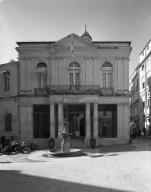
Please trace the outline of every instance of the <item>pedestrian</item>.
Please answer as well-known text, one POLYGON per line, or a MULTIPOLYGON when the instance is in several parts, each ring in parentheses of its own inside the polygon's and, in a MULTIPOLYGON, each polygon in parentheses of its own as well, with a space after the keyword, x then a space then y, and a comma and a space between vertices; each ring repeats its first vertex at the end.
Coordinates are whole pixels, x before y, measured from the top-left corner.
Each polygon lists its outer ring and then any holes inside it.
POLYGON ((133 140, 136 138, 137 134, 137 130, 135 122, 131 122, 130 125, 130 138, 129 143, 132 143, 132 139, 133 140))
POLYGON ((141 137, 141 130, 139 128, 138 132, 138 136, 141 137))
POLYGON ((146 135, 146 130, 144 126, 143 128, 143 132, 144 138, 146 135))

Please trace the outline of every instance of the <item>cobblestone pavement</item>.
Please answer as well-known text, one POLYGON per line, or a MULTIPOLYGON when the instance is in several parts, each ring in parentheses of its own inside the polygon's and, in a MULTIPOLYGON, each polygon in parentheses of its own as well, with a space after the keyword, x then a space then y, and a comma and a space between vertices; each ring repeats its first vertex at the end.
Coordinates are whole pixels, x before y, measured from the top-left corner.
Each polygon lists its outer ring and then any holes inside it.
POLYGON ((133 144, 119 145, 114 146, 102 147, 93 150, 91 149, 82 149, 87 155, 77 157, 55 158, 47 158, 43 155, 49 153, 46 150, 34 152, 29 155, 26 154, 9 156, 5 155, 0 156, 0 192, 49 192, 76 192, 74 191, 83 192, 151 192, 151 139, 136 139, 133 144))

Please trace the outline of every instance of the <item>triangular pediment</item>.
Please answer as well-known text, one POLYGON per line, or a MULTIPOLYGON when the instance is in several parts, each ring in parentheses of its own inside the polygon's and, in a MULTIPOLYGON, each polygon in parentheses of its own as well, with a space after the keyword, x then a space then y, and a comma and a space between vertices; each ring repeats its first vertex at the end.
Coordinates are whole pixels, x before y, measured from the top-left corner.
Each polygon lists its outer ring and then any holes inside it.
POLYGON ((73 50, 75 48, 84 48, 97 49, 96 45, 94 45, 91 41, 87 40, 84 39, 84 38, 77 35, 73 33, 69 35, 55 42, 56 43, 52 46, 55 48, 71 48, 72 46, 73 50))

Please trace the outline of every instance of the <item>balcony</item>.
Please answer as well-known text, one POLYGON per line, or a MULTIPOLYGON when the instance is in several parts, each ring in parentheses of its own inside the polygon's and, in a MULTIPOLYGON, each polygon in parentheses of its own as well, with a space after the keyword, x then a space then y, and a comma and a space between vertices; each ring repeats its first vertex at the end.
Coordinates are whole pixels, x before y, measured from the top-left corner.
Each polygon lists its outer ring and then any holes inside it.
POLYGON ((34 91, 34 95, 37 96, 48 96, 49 94, 48 90, 49 92, 48 88, 35 88, 34 91))
POLYGON ((101 88, 100 85, 72 85, 74 86, 66 85, 50 85, 46 87, 48 88, 35 88, 34 91, 35 96, 41 96, 58 95, 91 95, 108 96, 129 96, 129 94, 128 90, 116 90, 116 91, 112 88, 101 88))
POLYGON ((69 85, 52 85, 47 87, 49 91, 49 94, 52 95, 69 95, 74 94, 74 95, 78 94, 76 95, 89 94, 99 94, 100 90, 100 86, 98 85, 71 85, 73 86, 69 85))

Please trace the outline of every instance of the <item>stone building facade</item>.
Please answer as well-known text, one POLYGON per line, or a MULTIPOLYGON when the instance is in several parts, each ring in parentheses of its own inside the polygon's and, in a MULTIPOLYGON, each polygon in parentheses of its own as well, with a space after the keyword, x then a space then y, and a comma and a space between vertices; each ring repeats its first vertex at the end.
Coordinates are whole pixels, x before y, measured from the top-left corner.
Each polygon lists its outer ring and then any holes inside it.
POLYGON ((130 42, 105 42, 93 41, 89 33, 87 31, 81 36, 74 34, 69 35, 55 42, 17 42, 17 49, 19 57, 19 62, 10 63, 0 66, 0 71, 2 71, 0 75, 0 109, 0 136, 14 136, 22 141, 32 142, 37 143, 42 146, 48 145, 48 140, 51 136, 57 140, 59 133, 62 131, 65 121, 68 126, 68 131, 72 139, 77 139, 82 138, 85 145, 89 145, 90 138, 95 138, 97 145, 104 144, 124 143, 128 141, 129 113, 129 97, 128 93, 129 83, 129 56, 131 51, 130 42), (9 90, 5 90, 3 86, 6 82, 5 75, 9 77, 9 90))
POLYGON ((134 122, 135 122, 138 132, 140 128, 142 131, 142 123, 143 111, 140 100, 140 82, 139 71, 139 67, 138 65, 132 74, 130 78, 130 91, 131 95, 130 100, 130 120, 134 122), (140 117, 141 115, 141 119, 140 117))
MULTIPOLYGON (((146 134, 151 134, 151 104, 150 106, 151 100, 150 102, 151 98, 151 40, 149 40, 149 41, 145 46, 141 52, 140 55, 140 60, 138 65, 134 71, 137 75, 138 83, 138 87, 137 92, 138 96, 138 100, 139 112, 138 110, 139 126, 142 131, 144 127, 146 131, 146 134)), ((133 105, 134 107, 134 100, 132 99, 134 96, 134 94, 131 94, 131 110, 133 105)), ((131 82, 131 87, 135 87, 134 84, 136 84, 134 78, 131 82)), ((133 110, 130 111, 132 112, 131 115, 133 112, 133 110)), ((134 118, 133 119, 134 121, 134 118)))

